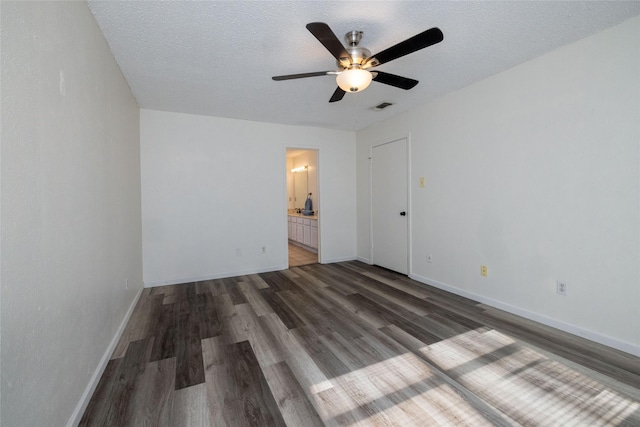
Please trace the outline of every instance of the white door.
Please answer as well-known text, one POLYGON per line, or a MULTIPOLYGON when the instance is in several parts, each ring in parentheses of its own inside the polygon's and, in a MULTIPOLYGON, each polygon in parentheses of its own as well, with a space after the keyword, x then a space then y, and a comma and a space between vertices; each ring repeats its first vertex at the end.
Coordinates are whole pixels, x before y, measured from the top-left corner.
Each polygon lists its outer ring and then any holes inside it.
POLYGON ((408 275, 408 192, 407 177, 408 173, 407 138, 376 146, 372 148, 372 246, 372 259, 374 264, 408 275))

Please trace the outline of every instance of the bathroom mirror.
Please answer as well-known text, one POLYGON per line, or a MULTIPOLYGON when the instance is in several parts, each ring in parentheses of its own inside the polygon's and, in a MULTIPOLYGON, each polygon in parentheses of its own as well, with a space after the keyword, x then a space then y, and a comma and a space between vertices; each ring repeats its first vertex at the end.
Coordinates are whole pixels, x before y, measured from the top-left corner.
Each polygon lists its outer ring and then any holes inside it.
POLYGON ((294 208, 298 209, 304 209, 304 207, 308 192, 308 173, 305 169, 305 171, 293 173, 294 181, 294 208))

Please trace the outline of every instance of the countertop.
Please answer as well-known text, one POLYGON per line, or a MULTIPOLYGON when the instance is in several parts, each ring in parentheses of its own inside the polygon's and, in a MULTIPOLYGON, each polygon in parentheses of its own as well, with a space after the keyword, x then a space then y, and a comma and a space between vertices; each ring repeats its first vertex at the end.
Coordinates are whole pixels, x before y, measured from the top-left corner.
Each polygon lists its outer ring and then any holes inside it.
POLYGON ((288 216, 290 216, 304 218, 317 220, 319 215, 315 214, 311 216, 304 215, 297 213, 293 212, 295 213, 288 213, 288 216))

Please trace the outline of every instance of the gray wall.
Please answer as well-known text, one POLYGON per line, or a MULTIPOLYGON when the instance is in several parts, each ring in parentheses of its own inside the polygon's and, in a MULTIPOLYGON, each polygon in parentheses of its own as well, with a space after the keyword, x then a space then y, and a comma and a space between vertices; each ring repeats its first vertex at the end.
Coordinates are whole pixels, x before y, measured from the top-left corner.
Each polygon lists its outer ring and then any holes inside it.
POLYGON ((1 358, 2 368, 0 424, 4 427, 23 426, 61 426, 70 421, 89 384, 142 284, 140 192, 139 108, 85 2, 2 2, 1 6, 2 33, 1 48, 2 61, 1 242, 1 358))

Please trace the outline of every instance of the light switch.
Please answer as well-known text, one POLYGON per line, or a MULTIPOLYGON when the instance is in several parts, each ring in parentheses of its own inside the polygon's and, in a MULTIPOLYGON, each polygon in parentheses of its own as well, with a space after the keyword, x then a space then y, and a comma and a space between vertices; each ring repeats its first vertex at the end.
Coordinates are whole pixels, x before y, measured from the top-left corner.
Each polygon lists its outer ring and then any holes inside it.
POLYGON ((419 187, 424 188, 425 186, 425 179, 424 177, 420 177, 419 182, 419 187))

